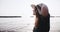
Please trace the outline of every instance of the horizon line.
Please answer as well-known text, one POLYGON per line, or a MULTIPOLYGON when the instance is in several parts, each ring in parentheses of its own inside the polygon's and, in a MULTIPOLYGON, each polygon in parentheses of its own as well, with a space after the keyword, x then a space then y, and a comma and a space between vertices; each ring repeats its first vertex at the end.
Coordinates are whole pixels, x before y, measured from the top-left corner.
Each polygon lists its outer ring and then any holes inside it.
MULTIPOLYGON (((0 16, 0 18, 20 18, 24 16, 22 16, 0 16)), ((52 17, 60 17, 60 16, 49 16, 52 17)), ((31 16, 29 17, 33 17, 35 16, 31 16)))

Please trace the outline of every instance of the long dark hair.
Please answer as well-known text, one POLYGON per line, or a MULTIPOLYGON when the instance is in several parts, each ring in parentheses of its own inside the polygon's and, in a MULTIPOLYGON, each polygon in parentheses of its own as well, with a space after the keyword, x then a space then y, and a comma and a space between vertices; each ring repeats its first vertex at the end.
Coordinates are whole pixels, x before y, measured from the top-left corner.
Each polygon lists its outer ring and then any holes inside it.
POLYGON ((38 13, 41 11, 41 7, 38 5, 37 4, 35 8, 36 16, 40 17, 39 16, 40 14, 38 13), (38 8, 37 9, 37 7, 38 7, 38 8), (38 10, 39 8, 39 11, 38 10))

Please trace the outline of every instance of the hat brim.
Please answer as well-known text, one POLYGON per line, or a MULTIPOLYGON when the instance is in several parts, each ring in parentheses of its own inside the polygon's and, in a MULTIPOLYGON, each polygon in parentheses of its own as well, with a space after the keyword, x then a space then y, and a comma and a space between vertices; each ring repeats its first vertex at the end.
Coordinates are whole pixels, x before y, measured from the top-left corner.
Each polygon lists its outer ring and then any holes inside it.
POLYGON ((36 6, 33 4, 30 6, 34 9, 36 6))

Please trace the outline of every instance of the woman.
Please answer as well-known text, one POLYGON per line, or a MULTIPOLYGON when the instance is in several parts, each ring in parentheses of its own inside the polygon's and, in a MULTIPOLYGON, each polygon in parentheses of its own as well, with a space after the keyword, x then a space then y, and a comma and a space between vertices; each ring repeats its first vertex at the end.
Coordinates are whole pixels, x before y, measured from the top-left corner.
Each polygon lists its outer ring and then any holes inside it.
POLYGON ((35 25, 33 31, 34 32, 49 32, 50 28, 50 15, 48 11, 48 8, 45 4, 41 3, 42 4, 34 5, 32 3, 31 7, 33 8, 33 15, 35 15, 35 25))

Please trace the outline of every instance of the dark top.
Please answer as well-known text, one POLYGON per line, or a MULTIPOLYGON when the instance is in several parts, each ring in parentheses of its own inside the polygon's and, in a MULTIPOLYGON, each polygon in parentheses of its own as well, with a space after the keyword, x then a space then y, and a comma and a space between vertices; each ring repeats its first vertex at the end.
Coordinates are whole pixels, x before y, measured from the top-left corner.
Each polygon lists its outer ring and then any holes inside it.
POLYGON ((38 25, 39 30, 43 31, 47 31, 48 30, 49 32, 50 28, 50 14, 47 14, 49 15, 45 17, 41 15, 38 16, 40 16, 38 20, 39 26, 38 25))

